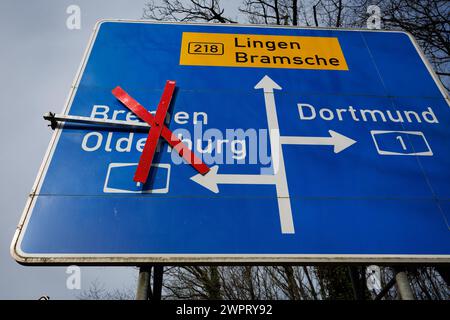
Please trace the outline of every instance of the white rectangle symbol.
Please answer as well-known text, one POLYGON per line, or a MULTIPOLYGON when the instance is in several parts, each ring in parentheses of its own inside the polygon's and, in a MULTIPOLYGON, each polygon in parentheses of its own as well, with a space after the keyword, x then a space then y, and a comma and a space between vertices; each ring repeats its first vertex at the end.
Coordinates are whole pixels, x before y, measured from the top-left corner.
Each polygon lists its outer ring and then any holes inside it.
POLYGON ((104 193, 168 193, 169 189, 170 173, 170 164, 151 164, 151 170, 156 170, 156 175, 151 182, 144 184, 133 182, 133 176, 138 164, 136 163, 109 163, 108 169, 103 190, 104 193))
POLYGON ((419 131, 394 131, 372 130, 371 134, 378 153, 381 155, 387 155, 430 156, 434 155, 423 133, 419 131))

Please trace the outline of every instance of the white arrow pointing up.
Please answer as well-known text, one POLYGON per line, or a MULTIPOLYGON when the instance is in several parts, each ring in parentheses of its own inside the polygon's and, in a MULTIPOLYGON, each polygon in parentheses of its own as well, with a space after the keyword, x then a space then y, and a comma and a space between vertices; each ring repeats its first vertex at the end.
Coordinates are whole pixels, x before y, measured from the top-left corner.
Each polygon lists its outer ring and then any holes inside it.
POLYGON ((334 153, 338 153, 349 147, 355 143, 356 141, 332 130, 329 130, 330 137, 315 137, 293 136, 281 136, 280 139, 281 144, 309 145, 334 145, 334 153))
POLYGON ((290 136, 280 137, 279 128, 274 93, 274 89, 279 90, 283 90, 276 82, 266 75, 255 85, 254 89, 263 89, 268 126, 270 132, 272 163, 272 168, 275 168, 273 175, 218 174, 218 165, 212 167, 208 173, 204 175, 198 174, 190 178, 190 179, 215 193, 219 193, 219 184, 255 184, 264 185, 273 184, 276 188, 280 218, 281 228, 283 234, 291 234, 295 233, 289 194, 286 176, 282 146, 284 144, 313 145, 330 145, 334 146, 334 152, 338 153, 354 144, 356 141, 334 131, 329 130, 330 137, 312 137, 290 136))
POLYGON ((274 93, 274 89, 278 90, 282 90, 281 86, 280 86, 268 76, 266 75, 255 85, 254 89, 263 89, 265 106, 269 132, 270 132, 272 167, 274 171, 274 177, 276 189, 282 233, 287 234, 291 234, 295 233, 293 219, 286 174, 283 154, 280 140, 278 120, 274 93))
POLYGON ((233 174, 218 174, 219 167, 217 165, 212 167, 208 173, 204 175, 198 174, 190 178, 190 179, 206 188, 215 193, 219 193, 218 184, 258 184, 262 185, 267 184, 275 184, 275 177, 272 175, 255 175, 233 174))
POLYGON ((282 89, 276 82, 272 80, 269 76, 265 75, 255 86, 254 89, 264 89, 262 90, 266 93, 273 93, 274 88, 275 89, 280 90, 282 89))

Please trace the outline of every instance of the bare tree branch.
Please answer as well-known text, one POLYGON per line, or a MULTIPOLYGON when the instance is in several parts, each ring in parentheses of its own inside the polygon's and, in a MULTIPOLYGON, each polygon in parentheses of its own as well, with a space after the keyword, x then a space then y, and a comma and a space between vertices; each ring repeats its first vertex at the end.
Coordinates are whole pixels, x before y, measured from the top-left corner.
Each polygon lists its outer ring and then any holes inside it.
POLYGON ((220 0, 192 0, 188 1, 172 0, 161 0, 156 3, 153 1, 147 2, 144 9, 143 18, 146 19, 152 19, 160 21, 201 21, 227 23, 235 23, 235 21, 225 16, 224 10, 220 5, 220 0))

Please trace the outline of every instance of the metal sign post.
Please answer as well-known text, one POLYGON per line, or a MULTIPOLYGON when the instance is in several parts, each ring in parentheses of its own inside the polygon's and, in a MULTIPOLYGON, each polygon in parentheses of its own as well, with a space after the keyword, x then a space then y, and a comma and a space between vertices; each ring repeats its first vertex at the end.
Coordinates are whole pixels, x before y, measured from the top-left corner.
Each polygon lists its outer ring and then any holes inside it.
POLYGON ((148 300, 157 301, 161 300, 162 292, 163 271, 164 267, 159 265, 153 266, 143 266, 139 268, 139 276, 138 280, 136 296, 136 300, 148 300), (152 274, 153 269, 153 281, 150 281, 152 274), (153 288, 151 287, 151 283, 153 283, 153 288))
POLYGON ((148 300, 152 295, 152 293, 150 285, 151 274, 152 268, 151 266, 143 266, 139 268, 139 274, 138 279, 136 296, 136 300, 148 300))
POLYGON ((400 295, 400 299, 405 300, 415 300, 413 292, 410 284, 408 278, 406 271, 405 272, 404 268, 399 270, 397 268, 395 277, 399 294, 400 295))

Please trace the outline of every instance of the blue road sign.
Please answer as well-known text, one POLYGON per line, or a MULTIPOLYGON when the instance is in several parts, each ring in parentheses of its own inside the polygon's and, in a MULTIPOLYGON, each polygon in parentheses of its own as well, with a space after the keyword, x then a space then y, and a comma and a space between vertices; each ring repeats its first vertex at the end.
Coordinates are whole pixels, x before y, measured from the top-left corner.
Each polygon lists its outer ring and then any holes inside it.
POLYGON ((13 258, 22 263, 98 263, 113 264, 207 262, 235 263, 244 262, 450 262, 450 119, 449 98, 411 36, 402 32, 197 24, 168 24, 126 21, 104 21, 98 24, 65 110, 66 115, 136 123, 137 117, 112 95, 111 90, 119 85, 148 110, 155 110, 167 79, 175 80, 177 86, 165 125, 202 159, 211 169, 206 175, 199 174, 161 139, 147 182, 143 185, 132 181, 149 130, 103 125, 66 123, 55 130, 49 149, 30 196, 12 244, 13 258))

